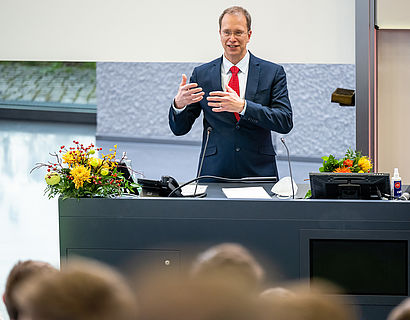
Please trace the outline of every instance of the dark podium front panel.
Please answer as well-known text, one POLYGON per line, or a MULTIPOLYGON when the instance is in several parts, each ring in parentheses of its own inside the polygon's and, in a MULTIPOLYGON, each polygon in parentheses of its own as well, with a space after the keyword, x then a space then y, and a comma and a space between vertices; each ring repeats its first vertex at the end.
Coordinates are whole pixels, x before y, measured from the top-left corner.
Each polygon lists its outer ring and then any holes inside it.
POLYGON ((97 259, 121 268, 131 262, 151 263, 163 270, 186 270, 194 255, 210 246, 224 242, 238 242, 254 252, 265 268, 271 285, 291 279, 309 278, 320 275, 336 282, 349 293, 362 312, 362 319, 385 319, 389 311, 409 294, 409 279, 410 202, 385 201, 287 200, 264 200, 226 199, 215 191, 218 186, 214 184, 208 192, 213 198, 194 199, 189 198, 87 199, 68 199, 59 201, 60 249, 62 264, 75 254, 97 259), (363 272, 371 265, 375 267, 372 274, 377 285, 365 287, 368 282, 363 282, 361 286, 354 286, 354 276, 348 273, 363 272), (375 243, 386 249, 386 255, 374 249, 375 243), (384 282, 383 275, 390 278, 392 282, 390 287, 384 282), (325 265, 329 266, 327 273, 323 272, 325 265), (391 264, 385 262, 383 258, 391 260, 391 264))
POLYGON ((338 285, 343 286, 345 294, 356 295, 379 295, 402 296, 408 295, 407 263, 408 241, 404 240, 377 240, 343 239, 312 239, 310 242, 309 254, 310 258, 310 278, 314 279, 318 278, 327 279, 338 285))
POLYGON ((121 249, 108 249, 98 248, 86 249, 72 248, 70 249, 66 249, 66 259, 73 257, 86 257, 107 263, 119 269, 126 267, 131 267, 138 265, 154 267, 158 270, 170 271, 179 270, 180 266, 180 255, 179 251, 173 250, 161 250, 121 249))

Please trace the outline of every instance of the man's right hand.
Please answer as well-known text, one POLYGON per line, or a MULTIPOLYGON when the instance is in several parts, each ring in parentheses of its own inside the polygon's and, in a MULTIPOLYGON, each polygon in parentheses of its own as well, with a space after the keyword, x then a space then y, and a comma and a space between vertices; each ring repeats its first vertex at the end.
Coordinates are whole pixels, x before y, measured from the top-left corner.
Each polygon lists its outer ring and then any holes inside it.
POLYGON ((174 99, 174 104, 175 108, 180 109, 181 109, 188 105, 193 103, 198 102, 203 99, 204 92, 203 92, 201 87, 200 86, 199 88, 197 83, 191 83, 187 84, 187 76, 183 73, 181 83, 180 83, 178 92, 174 99))

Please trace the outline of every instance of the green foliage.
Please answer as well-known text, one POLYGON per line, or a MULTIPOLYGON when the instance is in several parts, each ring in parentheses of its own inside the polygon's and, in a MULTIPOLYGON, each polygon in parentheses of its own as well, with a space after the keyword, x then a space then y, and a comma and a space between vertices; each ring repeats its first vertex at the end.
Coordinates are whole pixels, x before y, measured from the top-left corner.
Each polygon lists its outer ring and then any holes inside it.
POLYGON ((71 68, 88 69, 96 69, 96 62, 64 62, 42 61, 0 61, 0 64, 5 65, 21 65, 26 66, 43 67, 47 67, 51 69, 71 68))
POLYGON ((322 172, 332 172, 343 164, 343 160, 338 160, 332 155, 322 157, 323 162, 323 166, 319 168, 319 171, 322 172))
MULTIPOLYGON (((332 155, 322 157, 323 162, 323 166, 319 168, 319 172, 333 172, 337 169, 339 169, 339 172, 348 172, 357 173, 364 170, 359 166, 359 162, 362 158, 362 167, 364 162, 368 161, 371 169, 371 161, 367 157, 363 157, 361 151, 355 151, 349 148, 346 152, 344 157, 341 159, 337 159, 332 155)), ((366 170, 366 172, 371 170, 364 169, 366 170)))
POLYGON ((52 74, 58 72, 63 72, 67 74, 71 74, 78 70, 96 70, 96 62, 55 62, 21 61, 0 61, 0 64, 10 66, 24 66, 35 67, 38 72, 45 74, 52 74))

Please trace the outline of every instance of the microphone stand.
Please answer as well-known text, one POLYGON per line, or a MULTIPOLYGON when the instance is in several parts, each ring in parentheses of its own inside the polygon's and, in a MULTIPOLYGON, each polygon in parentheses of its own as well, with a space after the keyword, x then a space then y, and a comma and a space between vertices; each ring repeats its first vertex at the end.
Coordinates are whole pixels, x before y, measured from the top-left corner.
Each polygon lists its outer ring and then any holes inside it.
POLYGON ((295 199, 295 195, 293 181, 293 177, 291 168, 290 157, 289 150, 285 142, 285 140, 284 138, 280 138, 281 141, 285 147, 287 152, 288 161, 290 176, 291 180, 292 194, 292 198, 295 199))
POLYGON ((208 143, 210 134, 211 130, 212 132, 212 127, 208 127, 207 130, 207 136, 205 144, 202 155, 201 160, 200 166, 198 172, 196 179, 197 179, 196 182, 195 188, 193 196, 194 196, 195 198, 198 185, 199 180, 198 177, 200 177, 202 169, 204 159, 207 148, 208 143))

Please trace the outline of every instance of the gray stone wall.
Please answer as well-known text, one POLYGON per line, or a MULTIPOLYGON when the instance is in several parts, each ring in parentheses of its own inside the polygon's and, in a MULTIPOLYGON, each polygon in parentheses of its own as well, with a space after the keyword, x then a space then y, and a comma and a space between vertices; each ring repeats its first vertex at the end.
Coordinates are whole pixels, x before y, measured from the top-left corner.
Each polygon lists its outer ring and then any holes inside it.
MULTIPOLYGON (((102 137, 111 136, 118 137, 174 140, 176 144, 181 141, 200 141, 202 129, 202 120, 198 119, 190 133, 183 137, 174 137, 168 126, 168 109, 172 100, 175 95, 183 73, 190 75, 197 63, 97 63, 97 136, 102 137)), ((285 138, 293 156, 316 159, 326 154, 331 153, 340 156, 344 153, 346 149, 355 147, 355 108, 343 107, 330 103, 331 93, 338 87, 354 89, 355 85, 355 66, 338 64, 283 64, 287 73, 289 94, 294 114, 294 129, 285 138)), ((280 156, 286 154, 283 146, 278 144, 278 136, 274 134, 277 147, 277 152, 280 156)))
MULTIPOLYGON (((287 73, 289 94, 294 113, 294 127, 286 139, 292 154, 296 156, 316 158, 331 153, 337 156, 342 156, 348 148, 355 148, 356 134, 356 109, 352 107, 341 107, 337 104, 330 102, 332 93, 337 87, 355 89, 355 66, 339 64, 285 64, 285 68, 287 73)), ((283 148, 278 148, 279 154, 283 154, 283 148)))

